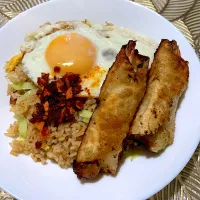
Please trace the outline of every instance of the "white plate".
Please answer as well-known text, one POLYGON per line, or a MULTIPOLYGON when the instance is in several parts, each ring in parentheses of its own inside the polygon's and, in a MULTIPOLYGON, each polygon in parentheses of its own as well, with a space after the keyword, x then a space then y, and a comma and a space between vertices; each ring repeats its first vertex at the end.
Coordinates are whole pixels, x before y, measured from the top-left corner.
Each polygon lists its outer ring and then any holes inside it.
POLYGON ((200 69, 199 62, 192 48, 180 32, 169 22, 154 12, 137 4, 123 0, 101 0, 97 1, 91 0, 55 0, 40 5, 29 10, 20 15, 3 27, 0 31, 0 50, 1 54, 0 61, 0 78, 1 82, 0 87, 0 115, 1 123, 0 146, 0 186, 19 199, 28 200, 43 200, 68 199, 99 200, 108 199, 133 200, 146 199, 161 189, 177 176, 189 160, 198 144, 200 137, 200 125, 199 121, 200 105, 200 94, 199 90, 200 86, 200 69), (3 68, 4 62, 10 58, 18 49, 21 44, 26 33, 36 29, 40 25, 48 21, 54 22, 61 20, 77 19, 81 20, 86 18, 97 23, 111 22, 119 26, 123 26, 135 30, 152 38, 159 42, 161 38, 175 39, 179 43, 183 58, 189 61, 190 65, 190 75, 189 86, 184 98, 178 111, 176 119, 176 131, 174 144, 158 157, 137 157, 132 163, 128 158, 122 166, 116 177, 106 176, 96 182, 90 182, 83 184, 77 179, 72 169, 64 170, 53 164, 45 166, 34 162, 27 156, 14 157, 9 154, 10 149, 9 142, 11 140, 4 136, 3 134, 13 120, 12 115, 9 111, 9 99, 6 95, 6 82, 4 76, 3 68))

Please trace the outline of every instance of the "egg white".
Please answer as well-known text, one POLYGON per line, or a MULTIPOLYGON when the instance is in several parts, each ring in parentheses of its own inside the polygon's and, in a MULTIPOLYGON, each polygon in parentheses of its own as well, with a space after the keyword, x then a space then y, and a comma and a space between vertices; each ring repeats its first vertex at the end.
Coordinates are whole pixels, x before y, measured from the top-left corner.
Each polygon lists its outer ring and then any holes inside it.
POLYGON ((80 34, 92 41, 95 46, 97 51, 97 55, 96 66, 99 66, 98 70, 91 71, 90 76, 84 77, 83 75, 81 85, 83 90, 79 96, 86 96, 98 97, 100 92, 101 87, 105 79, 107 73, 109 69, 112 65, 118 52, 119 52, 123 44, 127 44, 130 39, 137 40, 136 47, 141 55, 145 55, 150 57, 150 62, 152 62, 155 50, 157 48, 157 44, 151 41, 150 39, 135 33, 129 30, 124 28, 120 28, 113 26, 112 27, 96 24, 98 25, 92 25, 91 27, 81 22, 74 22, 75 28, 74 30, 70 29, 62 29, 55 32, 49 34, 50 31, 53 25, 48 25, 39 31, 38 32, 38 37, 42 35, 42 37, 36 40, 29 41, 28 46, 33 49, 26 52, 22 61, 23 69, 30 79, 37 84, 37 78, 40 77, 42 72, 51 74, 51 69, 48 64, 45 58, 45 52, 50 42, 59 36, 71 32, 80 34), (109 55, 106 55, 106 51, 113 52, 109 55))

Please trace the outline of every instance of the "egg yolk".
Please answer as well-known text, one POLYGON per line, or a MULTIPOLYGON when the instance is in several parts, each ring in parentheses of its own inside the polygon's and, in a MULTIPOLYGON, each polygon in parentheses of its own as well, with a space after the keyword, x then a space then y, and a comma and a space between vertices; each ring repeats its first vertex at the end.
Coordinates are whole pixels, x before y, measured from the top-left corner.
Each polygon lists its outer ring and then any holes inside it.
POLYGON ((52 75, 55 75, 54 70, 55 67, 60 67, 60 72, 58 74, 63 75, 67 72, 71 72, 80 74, 84 74, 91 70, 92 67, 95 66, 96 59, 97 55, 96 49, 93 43, 84 36, 76 33, 67 33, 67 34, 60 36, 56 38, 52 41, 51 42, 46 50, 45 57, 46 55, 46 60, 51 69, 52 73, 52 75))

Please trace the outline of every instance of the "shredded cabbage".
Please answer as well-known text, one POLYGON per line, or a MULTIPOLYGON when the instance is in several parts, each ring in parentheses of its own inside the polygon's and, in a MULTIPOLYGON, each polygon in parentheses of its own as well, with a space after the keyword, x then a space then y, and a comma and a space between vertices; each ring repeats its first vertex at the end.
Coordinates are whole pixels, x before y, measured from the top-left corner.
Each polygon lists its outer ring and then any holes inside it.
POLYGON ((92 115, 92 112, 87 110, 81 110, 79 113, 80 118, 81 117, 90 119, 92 115))
POLYGON ((22 101, 26 99, 30 96, 37 93, 35 92, 38 90, 30 90, 26 92, 16 100, 18 101, 22 101))
POLYGON ((92 115, 92 112, 87 110, 82 110, 79 112, 79 116, 80 116, 82 121, 85 123, 89 123, 89 121, 92 115))
POLYGON ((22 90, 26 90, 35 89, 37 88, 33 83, 29 82, 25 82, 22 86, 22 90))
POLYGON ((11 84, 11 87, 16 90, 25 90, 36 89, 37 88, 33 83, 29 82, 24 82, 26 83, 15 83, 11 84))
POLYGON ((88 118, 82 118, 82 121, 85 123, 89 123, 90 119, 88 118))
POLYGON ((18 130, 20 137, 25 138, 27 134, 27 124, 28 126, 26 118, 22 115, 20 115, 16 114, 15 117, 17 119, 18 123, 18 130))
POLYGON ((22 90, 22 83, 18 83, 14 84, 15 83, 11 84, 11 87, 15 90, 22 90))

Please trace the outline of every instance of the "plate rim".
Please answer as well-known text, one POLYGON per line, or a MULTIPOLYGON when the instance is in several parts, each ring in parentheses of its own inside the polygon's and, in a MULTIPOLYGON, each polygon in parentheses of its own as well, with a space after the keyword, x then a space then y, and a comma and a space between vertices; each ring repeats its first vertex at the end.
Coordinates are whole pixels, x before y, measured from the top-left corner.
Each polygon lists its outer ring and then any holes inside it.
MULTIPOLYGON (((183 169, 187 164, 191 158, 195 151, 200 141, 200 134, 198 140, 193 142, 193 148, 190 152, 190 156, 183 162, 181 166, 177 167, 176 173, 173 172, 172 174, 174 174, 164 183, 160 184, 160 185, 159 189, 158 187, 156 193, 155 192, 155 191, 150 194, 149 198, 153 195, 155 194, 161 190, 173 180, 183 169)), ((0 28, 0 34, 8 27, 12 25, 16 20, 20 20, 20 18, 23 18, 26 14, 39 7, 45 6, 48 4, 52 4, 56 2, 63 1, 65 0, 52 0, 50 1, 44 2, 28 9, 18 15, 9 21, 4 25, 0 28)), ((194 54, 198 62, 198 57, 195 52, 194 49, 188 41, 181 32, 182 31, 179 31, 177 27, 170 22, 165 18, 156 12, 136 2, 133 2, 129 0, 117 0, 120 1, 129 2, 130 4, 134 4, 141 7, 149 12, 149 11, 155 15, 163 20, 164 20, 180 33, 191 47, 190 52, 192 49, 194 54)), ((19 196, 14 194, 10 191, 10 190, 3 187, 0 182, 0 188, 1 188, 13 196, 14 198, 21 199, 17 197, 19 196)), ((88 0, 83 0, 86 1, 88 0)), ((73 0, 75 1, 77 0, 73 0)))

